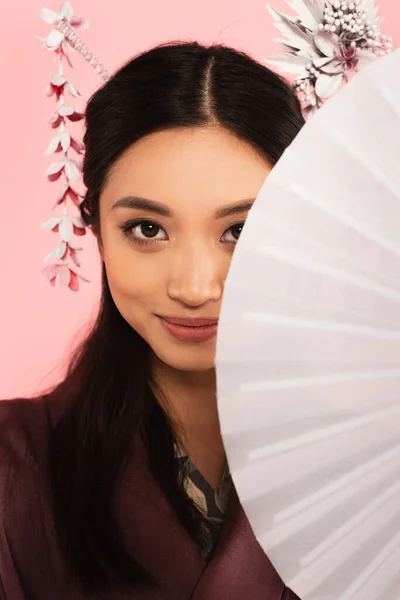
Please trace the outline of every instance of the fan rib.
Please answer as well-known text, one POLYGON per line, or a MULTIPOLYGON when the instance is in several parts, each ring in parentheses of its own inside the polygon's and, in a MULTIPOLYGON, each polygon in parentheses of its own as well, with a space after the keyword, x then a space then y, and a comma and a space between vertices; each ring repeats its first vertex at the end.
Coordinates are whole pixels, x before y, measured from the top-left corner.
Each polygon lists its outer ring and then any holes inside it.
POLYGON ((375 423, 384 419, 393 417, 400 414, 400 406, 396 406, 384 410, 378 411, 337 424, 314 430, 305 434, 290 438, 263 448, 258 449, 250 452, 250 459, 255 460, 268 457, 284 452, 331 437, 335 436, 343 432, 356 429, 370 423, 375 423))
MULTIPOLYGON (((361 466, 347 473, 326 486, 321 488, 315 493, 308 496, 301 501, 294 504, 288 508, 276 514, 274 520, 277 523, 282 522, 296 515, 300 512, 325 499, 333 493, 350 484, 381 467, 386 463, 400 456, 400 445, 399 445, 365 463, 361 466)), ((365 479, 363 483, 365 484, 367 480, 365 479)), ((393 466, 398 467, 398 465, 393 466)))

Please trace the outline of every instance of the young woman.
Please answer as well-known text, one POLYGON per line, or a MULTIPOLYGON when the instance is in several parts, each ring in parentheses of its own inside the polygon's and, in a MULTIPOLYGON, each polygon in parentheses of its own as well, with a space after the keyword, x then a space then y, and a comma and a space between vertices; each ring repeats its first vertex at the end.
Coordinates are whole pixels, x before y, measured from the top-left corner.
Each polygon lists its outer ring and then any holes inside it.
POLYGON ((218 420, 214 363, 217 326, 224 284, 234 249, 250 207, 268 173, 303 125, 300 106, 288 83, 243 53, 224 47, 184 43, 162 45, 140 55, 121 68, 89 101, 86 112, 84 179, 88 191, 81 207, 82 217, 97 238, 102 262, 102 296, 97 322, 71 360, 65 380, 39 397, 4 400, 0 403, 0 597, 9 600, 131 599, 146 600, 293 600, 296 596, 286 588, 254 537, 229 475, 218 420))

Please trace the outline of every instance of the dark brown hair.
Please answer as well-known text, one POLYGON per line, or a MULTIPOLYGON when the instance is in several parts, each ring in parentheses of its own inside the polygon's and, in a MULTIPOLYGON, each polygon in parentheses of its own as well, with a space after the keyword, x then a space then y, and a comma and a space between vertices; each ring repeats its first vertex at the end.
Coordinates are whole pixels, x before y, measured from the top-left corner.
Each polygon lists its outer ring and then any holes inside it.
MULTIPOLYGON (((150 348, 122 317, 113 302, 103 265, 101 302, 97 319, 89 335, 77 348, 70 362, 65 380, 58 385, 69 389, 70 401, 49 440, 49 473, 56 532, 69 571, 89 594, 118 588, 136 589, 151 582, 150 577, 125 547, 111 509, 116 487, 129 457, 133 432, 139 428, 145 437, 149 450, 151 471, 190 535, 202 545, 208 544, 207 524, 183 490, 181 473, 177 473, 173 450, 174 438, 169 421, 151 392, 150 348)), ((280 77, 245 54, 221 45, 202 46, 196 43, 163 44, 141 54, 126 64, 89 100, 86 111, 85 153, 83 173, 87 191, 80 212, 86 224, 99 234, 99 197, 110 169, 124 151, 143 136, 158 130, 180 127, 194 127, 217 123, 249 142, 275 164, 303 126, 303 119, 298 101, 290 86, 280 77)))

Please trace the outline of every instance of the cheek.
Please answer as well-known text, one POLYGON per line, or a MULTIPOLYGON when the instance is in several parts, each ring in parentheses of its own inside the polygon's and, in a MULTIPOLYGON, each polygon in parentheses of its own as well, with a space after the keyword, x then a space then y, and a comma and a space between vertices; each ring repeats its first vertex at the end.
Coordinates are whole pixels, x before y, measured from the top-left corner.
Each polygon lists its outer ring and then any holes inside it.
POLYGON ((113 253, 105 256, 105 264, 110 291, 116 305, 124 317, 133 326, 133 320, 140 323, 144 315, 150 311, 155 298, 159 297, 165 287, 164 282, 161 278, 163 270, 152 267, 151 262, 140 256, 136 256, 132 251, 113 253))
POLYGON ((152 320, 151 316, 154 311, 152 309, 154 302, 154 298, 160 295, 160 288, 154 285, 154 280, 148 272, 141 274, 140 269, 135 271, 131 270, 124 272, 118 268, 107 275, 109 283, 110 292, 114 302, 120 314, 131 327, 144 339, 149 343, 149 330, 152 320))

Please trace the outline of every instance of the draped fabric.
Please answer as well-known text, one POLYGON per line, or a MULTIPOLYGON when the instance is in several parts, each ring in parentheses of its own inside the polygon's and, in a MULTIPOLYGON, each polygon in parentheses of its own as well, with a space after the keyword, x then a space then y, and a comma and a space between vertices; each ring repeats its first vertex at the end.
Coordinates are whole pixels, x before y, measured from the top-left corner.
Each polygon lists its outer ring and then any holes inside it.
MULTIPOLYGON (((103 593, 91 598, 98 600, 295 600, 296 596, 287 589, 255 538, 227 471, 218 494, 213 496, 210 487, 192 464, 188 486, 215 526, 215 545, 210 559, 201 555, 198 545, 189 536, 149 472, 146 446, 139 435, 133 440, 134 448, 133 458, 129 463, 115 498, 115 514, 128 549, 139 563, 150 572, 158 586, 144 591, 127 593, 103 593)), ((53 393, 34 400, 20 398, 0 401, 0 600, 84 600, 85 596, 76 588, 67 586, 69 579, 55 536, 49 498, 46 491, 46 475, 45 470, 48 436, 60 413, 65 399, 53 393)))

